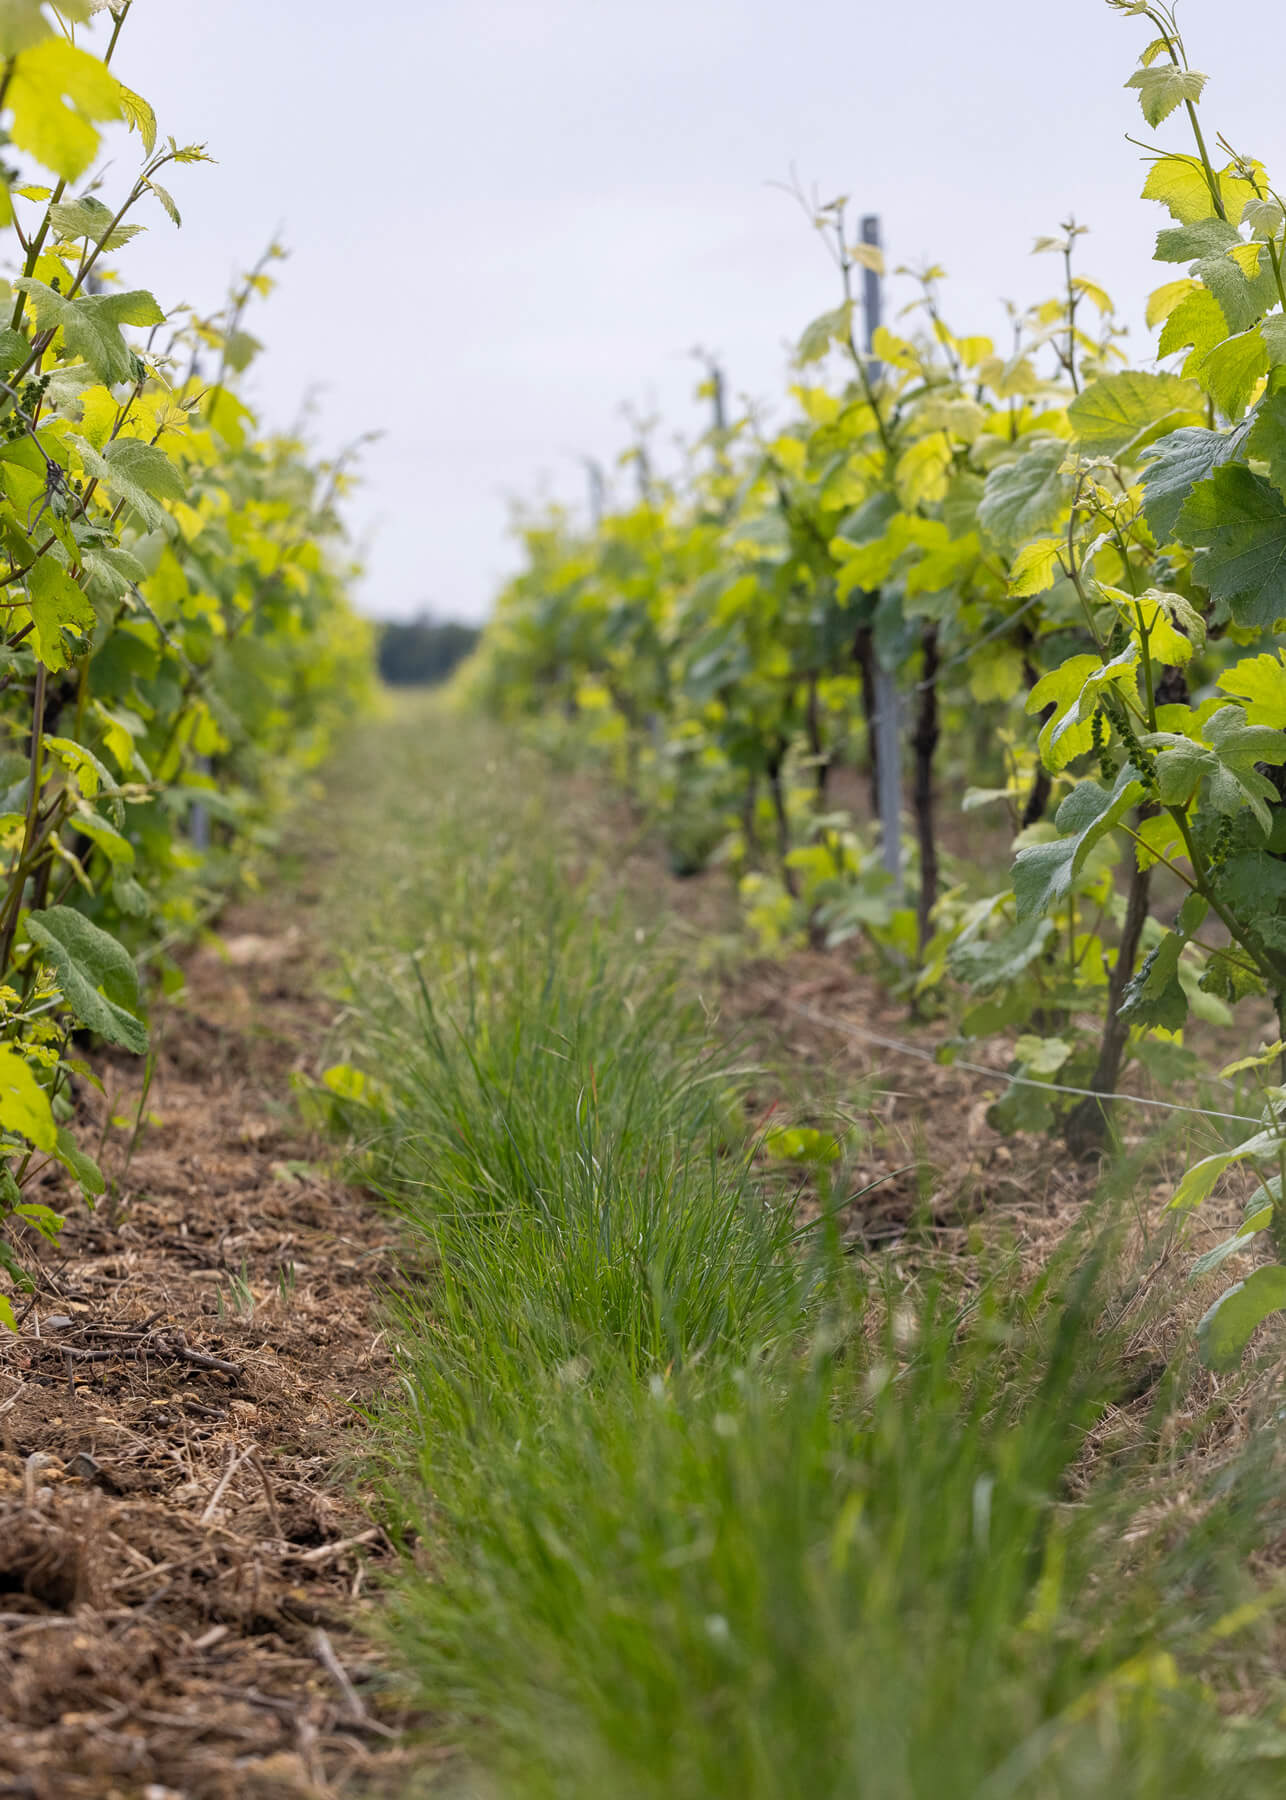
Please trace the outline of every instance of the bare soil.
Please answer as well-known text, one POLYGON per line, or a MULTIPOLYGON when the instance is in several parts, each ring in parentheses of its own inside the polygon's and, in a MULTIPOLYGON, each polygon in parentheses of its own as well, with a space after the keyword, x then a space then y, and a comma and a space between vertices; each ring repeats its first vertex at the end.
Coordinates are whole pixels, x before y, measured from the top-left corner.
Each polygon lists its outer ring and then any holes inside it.
MULTIPOLYGON (((0 1796, 37 1800, 315 1800, 337 1795, 405 1795, 434 1752, 406 1746, 394 1685, 366 1631, 391 1548, 365 1508, 353 1471, 361 1446, 361 1410, 392 1372, 378 1314, 380 1283, 393 1276, 391 1225, 357 1192, 326 1172, 290 1101, 291 1073, 315 1071, 327 1025, 298 932, 265 900, 223 919, 223 947, 190 954, 183 997, 158 1010, 158 1062, 146 1109, 154 1117, 126 1168, 129 1125, 108 1129, 103 1163, 117 1191, 90 1216, 52 1171, 40 1196, 70 1218, 61 1252, 30 1255, 39 1282, 17 1335, 0 1345, 0 1796)), ((94 1060, 107 1095, 82 1084, 78 1129, 90 1146, 109 1117, 134 1121, 141 1093, 138 1064, 100 1054, 94 1060)))

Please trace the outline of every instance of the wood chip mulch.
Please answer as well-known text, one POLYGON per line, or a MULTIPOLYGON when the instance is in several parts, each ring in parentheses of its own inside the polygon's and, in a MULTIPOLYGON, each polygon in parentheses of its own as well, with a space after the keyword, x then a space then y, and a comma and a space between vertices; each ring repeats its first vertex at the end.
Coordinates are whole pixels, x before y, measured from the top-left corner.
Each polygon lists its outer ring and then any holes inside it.
POLYGON ((144 1132, 127 1167, 125 1152, 140 1102, 140 1068, 124 1059, 95 1057, 107 1097, 83 1084, 77 1124, 89 1146, 110 1117, 103 1162, 117 1189, 90 1215, 52 1173, 38 1197, 69 1215, 61 1251, 34 1244, 29 1259, 39 1283, 18 1333, 0 1344, 0 1795, 32 1800, 314 1800, 341 1795, 404 1795, 432 1769, 434 1747, 407 1739, 395 1684, 365 1630, 393 1552, 364 1503, 357 1469, 363 1443, 362 1410, 392 1373, 378 1318, 378 1287, 393 1276, 391 1227, 369 1202, 325 1171, 289 1099, 292 1069, 316 1070, 328 1019, 309 989, 305 945, 265 901, 224 921, 224 948, 191 955, 183 997, 159 1011, 159 1053, 144 1132))

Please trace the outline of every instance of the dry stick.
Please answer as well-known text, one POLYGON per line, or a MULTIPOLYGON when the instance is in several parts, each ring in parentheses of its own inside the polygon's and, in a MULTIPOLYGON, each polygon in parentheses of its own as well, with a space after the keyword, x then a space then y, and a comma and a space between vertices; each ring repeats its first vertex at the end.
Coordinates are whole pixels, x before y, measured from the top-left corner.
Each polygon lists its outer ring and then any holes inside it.
POLYGON ((254 1454, 254 1446, 236 1456, 235 1443, 230 1451, 228 1464, 200 1517, 199 1524, 205 1526, 211 1523, 218 1509, 219 1504, 233 1476, 243 1463, 247 1462, 254 1454))
POLYGON ((318 1566, 351 1549, 376 1541, 384 1535, 381 1527, 375 1527, 353 1537, 331 1543, 306 1551, 290 1551, 291 1560, 311 1566, 318 1566))
POLYGON ((314 1633, 313 1642, 316 1655, 342 1694, 351 1720, 368 1730, 389 1738, 394 1738, 399 1734, 391 1728, 372 1718, 358 1694, 324 1630, 319 1628, 314 1633))
POLYGON ((263 1488, 271 1525, 276 1535, 280 1540, 285 1538, 275 1496, 268 1473, 257 1446, 252 1453, 251 1461, 259 1477, 263 1488))

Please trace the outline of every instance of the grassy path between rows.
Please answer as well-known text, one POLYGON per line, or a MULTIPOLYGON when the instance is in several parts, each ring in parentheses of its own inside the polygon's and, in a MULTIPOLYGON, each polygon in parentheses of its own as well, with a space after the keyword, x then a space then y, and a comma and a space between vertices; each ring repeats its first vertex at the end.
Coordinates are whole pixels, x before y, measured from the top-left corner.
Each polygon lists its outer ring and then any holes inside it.
POLYGON ((349 999, 336 1027, 332 1110, 364 1179, 402 1218, 405 1272, 389 1320, 400 1372, 372 1422, 377 1473, 406 1560, 385 1615, 393 1650, 441 1739, 460 1747, 437 1792, 510 1800, 765 1800, 1154 1796, 1281 1793, 1286 1762, 1269 1725, 1275 1623, 1243 1571, 1282 1529, 1268 1438, 1260 1432, 1205 1501, 1186 1476, 1165 1382, 1129 1456, 1089 1460, 1085 1437, 1124 1381, 1114 1314, 1113 1236, 1106 1217, 1025 1288, 999 1258, 895 1284, 879 1258, 849 1255, 831 1217, 801 1224, 750 1142, 741 1098, 746 1086, 686 939, 617 890, 621 848, 575 787, 489 728, 420 705, 366 729, 330 779, 320 830, 328 871, 322 913, 349 999))

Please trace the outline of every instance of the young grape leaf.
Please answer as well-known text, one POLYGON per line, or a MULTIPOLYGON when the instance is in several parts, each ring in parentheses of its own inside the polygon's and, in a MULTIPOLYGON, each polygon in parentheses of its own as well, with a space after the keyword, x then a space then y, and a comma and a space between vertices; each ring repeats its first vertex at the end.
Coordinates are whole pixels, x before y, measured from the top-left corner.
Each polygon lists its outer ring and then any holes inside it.
POLYGON ((1197 378, 1220 412, 1229 419, 1239 419, 1245 411, 1257 385, 1269 369, 1269 351, 1261 332, 1256 327, 1228 338, 1208 351, 1195 370, 1197 378))
POLYGON ((1172 155, 1158 158, 1151 166, 1142 191, 1142 197, 1160 202, 1180 224, 1190 225, 1217 217, 1210 186, 1200 161, 1195 157, 1172 155))
POLYGON ((39 1149, 52 1152, 57 1142, 57 1132, 48 1094, 38 1081, 31 1067, 15 1049, 0 1046, 0 1127, 25 1139, 39 1149))
POLYGON ((136 225, 114 225, 113 210, 90 194, 77 200, 60 202, 49 207, 50 224, 57 238, 73 241, 84 239, 106 250, 117 248, 138 234, 144 228, 136 225))
POLYGON ((1179 960, 1185 939, 1170 931, 1146 957, 1127 985, 1118 1015, 1136 1025, 1163 1028, 1172 1031, 1182 1028, 1188 1013, 1188 999, 1179 977, 1179 960))
POLYGON ((1209 352, 1227 338, 1227 326, 1222 310, 1213 295, 1206 288, 1198 287, 1177 303, 1167 316, 1158 344, 1158 355, 1164 357, 1189 347, 1192 353, 1183 366, 1183 374, 1187 377, 1209 352))
POLYGON ((1117 455, 1131 447, 1138 449, 1164 427, 1173 428, 1201 418, 1203 410, 1200 391, 1195 384, 1179 376, 1135 371, 1126 371, 1094 380, 1068 407, 1068 418, 1074 430, 1078 447, 1087 455, 1117 455))
POLYGON ((1127 763, 1110 791, 1096 781, 1083 781, 1076 786, 1060 805, 1055 822, 1061 835, 1056 839, 1024 847, 1016 857, 1012 876, 1019 921, 1050 911, 1067 893, 1092 849, 1147 793, 1131 766, 1127 763))
POLYGON ((978 508, 978 521, 984 531, 1001 549, 1014 550, 1031 537, 1052 527, 1064 512, 1071 498, 1071 476, 1060 471, 1067 456, 1066 440, 1041 434, 1030 439, 1024 453, 1015 461, 993 470, 987 478, 984 494, 978 508))
POLYGON ((1286 1266, 1266 1265, 1256 1270, 1245 1280, 1228 1289, 1203 1316, 1198 1325, 1197 1334, 1201 1360, 1206 1367, 1217 1372, 1228 1372, 1237 1367, 1255 1330, 1272 1314, 1286 1308, 1286 1266))
POLYGON ((1124 86, 1138 91, 1142 110, 1149 126, 1155 128, 1181 104, 1199 101, 1208 77, 1198 71, 1180 68, 1168 61, 1135 70, 1124 86))
POLYGON ((66 298, 35 278, 18 276, 12 285, 27 295, 34 311, 37 327, 43 331, 61 327, 68 355, 81 357, 106 386, 134 379, 135 357, 119 329, 123 325, 148 326, 163 323, 165 316, 153 296, 143 289, 66 298))
POLYGON ((94 631, 96 616, 91 602, 83 591, 49 554, 37 561, 27 577, 27 590, 32 614, 34 643, 37 655, 50 671, 58 672, 67 666, 67 656, 63 638, 64 628, 88 635, 94 631))
MULTIPOLYGON (((45 36, 38 42, 22 47, 8 81, 6 99, 12 115, 10 133, 13 143, 65 180, 77 180, 96 158, 100 139, 95 124, 123 117, 119 86, 101 60, 59 36, 45 36)), ((13 0, 8 0, 0 19, 0 37, 30 32, 28 0, 17 0, 17 20, 13 0)))
POLYGON ((54 969, 69 1010, 80 1023, 108 1041, 141 1055, 148 1048, 148 1030, 138 1015, 140 999, 137 969, 127 950, 105 931, 71 908, 60 906, 27 914, 25 925, 27 936, 54 969))
POLYGON ((1247 701, 1245 716, 1248 724, 1272 728, 1279 731, 1286 730, 1286 664, 1282 650, 1274 654, 1263 654, 1256 657, 1244 658, 1222 673, 1217 680, 1218 687, 1247 701))

